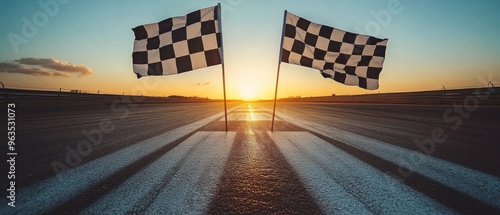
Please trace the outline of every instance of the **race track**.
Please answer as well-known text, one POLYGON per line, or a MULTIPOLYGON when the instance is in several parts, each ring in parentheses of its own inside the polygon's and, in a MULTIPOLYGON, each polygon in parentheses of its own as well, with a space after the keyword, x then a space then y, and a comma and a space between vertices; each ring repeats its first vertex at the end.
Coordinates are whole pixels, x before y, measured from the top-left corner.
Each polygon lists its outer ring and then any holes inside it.
POLYGON ((6 198, 1 199, 0 214, 80 213, 85 214, 196 214, 273 213, 298 214, 500 214, 500 161, 497 157, 500 150, 500 107, 484 105, 462 118, 459 126, 446 113, 452 106, 426 105, 337 104, 327 103, 289 102, 278 103, 274 131, 271 130, 272 103, 228 103, 229 132, 225 131, 224 115, 222 103, 214 102, 192 103, 144 104, 121 103, 97 106, 83 104, 69 108, 64 104, 44 106, 23 106, 20 102, 17 113, 17 191, 15 208, 6 207, 6 198))

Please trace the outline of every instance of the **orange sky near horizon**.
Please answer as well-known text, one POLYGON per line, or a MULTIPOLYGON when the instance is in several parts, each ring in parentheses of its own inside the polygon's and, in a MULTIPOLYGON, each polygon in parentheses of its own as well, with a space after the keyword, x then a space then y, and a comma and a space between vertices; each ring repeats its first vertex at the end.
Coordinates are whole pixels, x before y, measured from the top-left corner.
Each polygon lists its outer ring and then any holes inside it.
MULTIPOLYGON (((118 94, 137 95, 144 94, 150 96, 166 96, 173 95, 205 97, 213 99, 221 99, 223 95, 221 65, 181 74, 169 76, 146 77, 139 79, 133 77, 123 81, 117 82, 111 77, 97 71, 93 77, 82 77, 78 83, 67 81, 71 78, 60 78, 56 80, 52 77, 33 77, 21 74, 3 77, 0 73, 1 80, 8 87, 58 91, 59 87, 66 91, 77 89, 93 93, 118 94)), ((313 69, 282 63, 280 74, 278 93, 279 98, 298 96, 306 97, 313 96, 328 96, 332 94, 343 95, 365 94, 377 93, 437 90, 443 85, 449 89, 454 88, 464 88, 478 86, 486 86, 477 77, 488 78, 488 75, 495 73, 492 69, 485 67, 482 72, 463 75, 459 78, 454 78, 447 81, 446 73, 440 74, 439 69, 427 72, 420 72, 415 69, 394 67, 388 62, 381 75, 379 90, 367 90, 352 86, 346 86, 329 79, 323 78, 318 71, 313 69), (435 77, 424 81, 412 81, 419 80, 419 75, 431 75, 435 77), (411 71, 410 76, 408 71, 403 75, 397 75, 400 70, 411 71)), ((277 62, 273 65, 259 65, 260 70, 256 70, 252 67, 226 65, 226 90, 228 99, 242 99, 246 100, 269 99, 274 98, 277 62), (248 68, 243 73, 241 68, 248 68)))

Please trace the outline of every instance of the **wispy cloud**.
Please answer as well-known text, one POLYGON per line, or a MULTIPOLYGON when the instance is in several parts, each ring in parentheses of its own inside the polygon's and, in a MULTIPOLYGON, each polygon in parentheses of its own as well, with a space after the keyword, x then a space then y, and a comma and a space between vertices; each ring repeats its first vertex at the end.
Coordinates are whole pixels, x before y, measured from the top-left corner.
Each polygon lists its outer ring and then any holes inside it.
POLYGON ((0 72, 7 73, 15 73, 31 75, 38 76, 52 76, 52 74, 49 70, 41 68, 24 66, 16 63, 6 62, 2 62, 4 63, 0 63, 0 72))
POLYGON ((198 82, 200 83, 193 84, 193 86, 205 86, 211 84, 208 82, 202 83, 198 82))
POLYGON ((71 74, 78 74, 79 77, 90 76, 94 74, 93 70, 89 67, 79 64, 74 64, 67 62, 50 58, 22 58, 11 62, 4 62, 0 63, 0 72, 7 73, 14 73, 31 75, 38 76, 68 77, 71 77, 71 74))
POLYGON ((59 77, 63 77, 67 78, 72 77, 70 75, 59 72, 54 72, 53 71, 52 76, 59 77))

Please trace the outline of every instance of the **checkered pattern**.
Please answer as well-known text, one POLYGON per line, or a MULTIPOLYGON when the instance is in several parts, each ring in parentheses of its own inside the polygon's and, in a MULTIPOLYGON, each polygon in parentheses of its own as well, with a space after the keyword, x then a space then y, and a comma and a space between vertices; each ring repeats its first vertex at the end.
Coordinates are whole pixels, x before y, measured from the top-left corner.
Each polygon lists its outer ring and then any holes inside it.
POLYGON ((134 50, 132 55, 133 59, 133 68, 138 78, 144 76, 171 75, 220 64, 222 63, 222 49, 221 32, 218 20, 218 15, 219 11, 217 6, 209 8, 203 9, 190 13, 186 16, 169 18, 157 23, 142 25, 132 29, 135 33, 134 50))
POLYGON ((322 75, 326 78, 331 78, 338 82, 348 85, 352 85, 371 90, 378 89, 379 85, 378 83, 379 75, 382 70, 388 39, 384 40, 369 36, 355 34, 327 26, 314 23, 293 14, 287 12, 283 39, 281 61, 288 63, 300 65, 320 70, 322 75))

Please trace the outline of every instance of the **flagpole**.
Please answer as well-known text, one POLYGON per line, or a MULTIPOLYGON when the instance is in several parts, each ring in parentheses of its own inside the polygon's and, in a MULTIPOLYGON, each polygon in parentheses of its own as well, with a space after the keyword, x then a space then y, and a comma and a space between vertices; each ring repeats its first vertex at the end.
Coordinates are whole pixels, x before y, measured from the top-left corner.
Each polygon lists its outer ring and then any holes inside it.
POLYGON ((225 80, 225 76, 224 63, 222 63, 222 69, 223 85, 224 100, 224 104, 225 120, 225 126, 226 132, 228 131, 227 114, 227 107, 226 102, 227 104, 226 97, 226 93, 225 80))
POLYGON ((276 81, 275 93, 274 102, 273 112, 272 119, 272 123, 271 130, 273 133, 274 129, 275 114, 277 99, 277 93, 278 89, 279 77, 280 70, 281 60, 280 61, 278 64, 277 76, 276 81))
POLYGON ((272 121, 271 130, 273 133, 274 129, 274 125, 276 108, 277 98, 278 87, 279 79, 280 69, 282 58, 283 43, 285 31, 286 24, 286 20, 287 10, 285 10, 284 13, 283 25, 282 30, 282 34, 280 47, 280 51, 278 63, 277 74, 275 89, 275 93, 273 110, 272 121))
MULTIPOLYGON (((222 71, 223 87, 224 101, 225 124, 225 128, 226 132, 228 131, 227 112, 227 106, 226 93, 225 74, 224 58, 223 51, 223 45, 221 45, 221 49, 220 53, 221 57, 222 71)), ((222 44, 222 31, 221 10, 221 5, 222 4, 218 3, 217 8, 218 8, 217 15, 220 34, 220 38, 222 44)))

